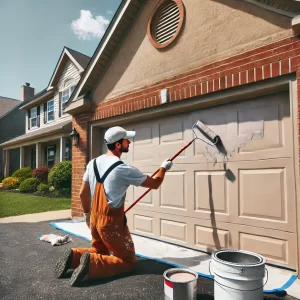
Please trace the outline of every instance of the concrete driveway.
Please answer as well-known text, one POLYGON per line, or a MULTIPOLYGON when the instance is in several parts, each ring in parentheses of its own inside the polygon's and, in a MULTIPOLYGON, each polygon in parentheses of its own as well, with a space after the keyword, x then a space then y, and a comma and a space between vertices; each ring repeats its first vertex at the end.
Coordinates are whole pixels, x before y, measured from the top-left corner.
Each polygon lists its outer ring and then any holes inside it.
MULTIPOLYGON (((79 287, 70 287, 69 284, 70 273, 66 278, 60 279, 56 279, 53 274, 54 265, 58 259, 67 247, 84 247, 89 246, 89 243, 79 238, 72 236, 73 242, 66 245, 53 247, 51 244, 37 240, 40 235, 52 233, 62 235, 64 233, 51 227, 48 222, 26 223, 1 223, 0 226, 0 292, 2 300, 21 299, 58 299, 62 300, 79 299, 107 299, 111 300, 130 299, 136 300, 145 299, 164 300, 163 281, 162 273, 171 267, 160 263, 142 259, 138 260, 137 268, 135 272, 126 276, 105 280, 100 280, 86 281, 79 287)), ((213 300, 213 280, 203 278, 199 278, 198 285, 198 300, 213 300)), ((282 295, 265 295, 265 299, 283 299, 288 300, 297 299, 290 296, 282 295)))

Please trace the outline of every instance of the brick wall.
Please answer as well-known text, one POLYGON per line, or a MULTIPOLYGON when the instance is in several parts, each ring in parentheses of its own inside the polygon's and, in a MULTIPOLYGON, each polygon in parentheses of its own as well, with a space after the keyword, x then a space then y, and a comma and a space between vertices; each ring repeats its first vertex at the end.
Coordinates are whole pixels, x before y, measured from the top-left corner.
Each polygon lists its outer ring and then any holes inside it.
POLYGON ((100 104, 91 117, 91 121, 102 119, 140 110, 146 108, 160 105, 160 90, 165 88, 169 89, 170 97, 170 101, 177 101, 214 92, 263 80, 294 72, 299 69, 300 61, 300 42, 299 37, 291 37, 281 41, 240 54, 199 68, 172 78, 167 79, 155 85, 144 88, 134 92, 123 95, 115 99, 111 99, 100 104))
POLYGON ((86 164, 88 163, 88 122, 91 116, 90 113, 86 113, 74 116, 73 117, 72 124, 76 129, 80 136, 79 147, 72 146, 72 217, 78 216, 82 216, 82 210, 81 203, 79 195, 80 187, 82 182, 82 178, 85 171, 86 164))
MULTIPOLYGON (((116 98, 99 104, 94 112, 89 115, 85 114, 73 118, 73 123, 82 137, 82 145, 77 149, 73 149, 73 174, 72 207, 73 215, 81 214, 80 202, 78 194, 84 170, 83 164, 86 163, 88 153, 87 148, 87 134, 88 122, 107 118, 132 112, 160 105, 161 101, 160 96, 160 90, 165 88, 169 89, 170 101, 178 101, 227 89, 276 77, 290 73, 297 72, 298 88, 298 98, 300 101, 300 41, 299 37, 291 37, 272 44, 249 51, 193 70, 187 73, 176 76, 165 80, 155 85, 140 89, 131 93, 127 93, 116 98)), ((298 121, 299 131, 300 133, 300 126, 298 121)))

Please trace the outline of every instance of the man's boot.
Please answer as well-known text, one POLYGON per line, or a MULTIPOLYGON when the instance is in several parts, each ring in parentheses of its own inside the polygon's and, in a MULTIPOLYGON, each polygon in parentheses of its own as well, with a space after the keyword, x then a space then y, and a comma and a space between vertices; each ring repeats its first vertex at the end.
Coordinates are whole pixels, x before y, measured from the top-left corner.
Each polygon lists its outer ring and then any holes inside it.
POLYGON ((58 262, 56 264, 54 271, 56 278, 60 278, 64 276, 66 272, 70 269, 72 262, 73 253, 72 249, 67 249, 64 253, 62 258, 60 258, 58 262))
POLYGON ((71 286, 75 286, 84 279, 88 275, 90 262, 90 253, 88 252, 84 252, 80 259, 80 264, 74 271, 71 278, 71 283, 70 281, 71 286))

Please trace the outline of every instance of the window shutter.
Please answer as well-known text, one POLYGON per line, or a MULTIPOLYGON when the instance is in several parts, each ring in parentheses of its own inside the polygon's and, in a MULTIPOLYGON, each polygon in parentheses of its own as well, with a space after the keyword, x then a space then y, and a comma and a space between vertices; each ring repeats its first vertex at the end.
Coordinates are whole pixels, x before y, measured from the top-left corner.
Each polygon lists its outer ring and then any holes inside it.
POLYGON ((28 131, 30 128, 30 123, 31 111, 30 110, 26 111, 28 112, 28 131))
POLYGON ((44 113, 44 125, 47 121, 47 103, 44 103, 43 107, 44 113))
POLYGON ((37 109, 37 127, 40 127, 40 106, 38 106, 37 109))
POLYGON ((62 92, 59 92, 59 117, 61 117, 61 112, 62 114, 61 110, 62 104, 61 106, 62 98, 62 92))

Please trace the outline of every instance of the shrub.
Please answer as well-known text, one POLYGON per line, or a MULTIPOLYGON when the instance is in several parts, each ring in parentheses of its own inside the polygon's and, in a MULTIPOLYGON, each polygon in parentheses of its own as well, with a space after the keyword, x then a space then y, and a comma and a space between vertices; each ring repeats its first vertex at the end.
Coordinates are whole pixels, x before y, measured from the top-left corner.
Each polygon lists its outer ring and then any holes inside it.
POLYGON ((16 177, 8 177, 4 179, 3 178, 2 185, 3 189, 16 189, 19 185, 20 182, 18 178, 16 177))
POLYGON ((20 183, 26 179, 31 178, 32 178, 32 169, 30 167, 27 167, 19 169, 12 174, 12 177, 16 177, 19 178, 20 183))
POLYGON ((67 188, 61 188, 63 189, 55 190, 53 191, 53 195, 56 197, 70 198, 71 196, 71 189, 67 188))
POLYGON ((54 166, 50 169, 49 168, 48 178, 48 182, 49 186, 53 186, 53 175, 54 175, 57 168, 57 166, 58 164, 54 166))
POLYGON ((62 189, 64 188, 71 189, 72 175, 72 162, 70 161, 64 161, 59 163, 52 168, 49 173, 48 180, 50 186, 52 186, 53 185, 55 189, 62 189))
POLYGON ((19 191, 25 193, 32 193, 37 191, 37 188, 40 183, 40 181, 36 178, 29 178, 20 183, 19 190, 19 191))
POLYGON ((49 192, 49 188, 47 184, 41 183, 40 183, 37 188, 37 192, 38 191, 42 193, 45 193, 49 192))
POLYGON ((36 178, 42 182, 43 183, 47 183, 48 178, 49 168, 46 166, 42 166, 34 170, 32 174, 34 178, 36 178))

